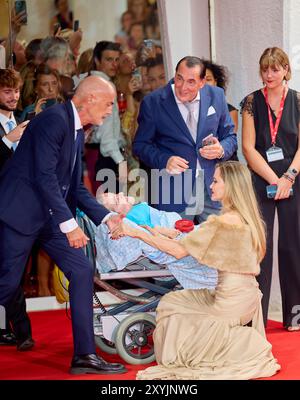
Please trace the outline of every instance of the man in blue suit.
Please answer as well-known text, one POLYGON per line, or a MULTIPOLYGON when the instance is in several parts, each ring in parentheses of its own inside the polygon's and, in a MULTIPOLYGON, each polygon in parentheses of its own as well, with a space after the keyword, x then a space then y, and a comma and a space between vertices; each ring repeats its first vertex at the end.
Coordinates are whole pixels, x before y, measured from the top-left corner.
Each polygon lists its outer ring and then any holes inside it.
POLYGON ((217 87, 205 85, 205 69, 201 60, 197 57, 187 56, 177 63, 175 78, 164 87, 155 91, 144 98, 142 102, 138 119, 139 127, 133 143, 133 151, 146 166, 160 171, 159 183, 151 181, 151 205, 161 210, 178 212, 185 218, 193 219, 195 215, 198 222, 205 220, 209 214, 219 212, 220 204, 209 199, 211 192, 210 188, 216 163, 222 161, 228 160, 237 149, 237 138, 234 132, 234 125, 229 114, 223 90, 217 87), (204 205, 200 211, 199 202, 199 187, 204 205), (191 200, 199 203, 191 208, 191 200), (157 184, 156 194, 154 184, 157 184))
MULTIPOLYGON (((20 96, 20 92, 22 81, 19 73, 12 69, 0 69, 0 172, 8 160, 14 155, 14 149, 18 143, 28 122, 27 121, 17 126, 17 121, 14 115, 14 111, 16 110, 20 96)), ((34 345, 34 341, 32 338, 31 325, 30 320, 26 312, 26 303, 22 287, 21 286, 16 290, 15 295, 6 310, 6 325, 5 329, 0 329, 0 345, 16 345, 18 351, 26 351, 32 349, 34 345)))
POLYGON ((82 184, 81 156, 84 142, 84 134, 82 126, 89 124, 100 125, 112 111, 113 102, 116 94, 112 85, 99 77, 87 77, 78 87, 72 101, 51 107, 34 118, 26 129, 14 155, 5 165, 0 176, 0 306, 8 306, 19 285, 25 264, 34 242, 38 241, 42 247, 62 270, 70 281, 69 287, 74 346, 74 355, 71 365, 71 373, 91 373, 104 374, 125 372, 124 367, 120 364, 110 364, 96 355, 93 327, 93 268, 82 249, 89 240, 73 218, 77 207, 87 214, 96 225, 105 221, 112 232, 120 223, 120 217, 114 217, 92 197, 82 184))

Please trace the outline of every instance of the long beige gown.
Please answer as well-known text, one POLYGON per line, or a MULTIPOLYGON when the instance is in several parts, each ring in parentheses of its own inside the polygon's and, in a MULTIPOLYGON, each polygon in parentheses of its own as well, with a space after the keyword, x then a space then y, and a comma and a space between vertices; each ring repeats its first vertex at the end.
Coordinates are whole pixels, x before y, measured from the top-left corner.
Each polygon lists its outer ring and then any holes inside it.
POLYGON ((155 353, 158 365, 137 373, 137 379, 181 379, 202 380, 223 379, 227 380, 238 379, 250 379, 272 376, 281 368, 272 354, 272 346, 266 339, 261 308, 261 294, 255 276, 260 272, 253 249, 250 228, 246 225, 230 225, 217 216, 211 216, 198 230, 189 234, 181 241, 189 253, 203 263, 219 270, 218 284, 214 293, 207 290, 183 290, 169 293, 162 298, 157 309, 157 324, 154 334, 155 353), (245 326, 252 320, 251 326, 245 326))

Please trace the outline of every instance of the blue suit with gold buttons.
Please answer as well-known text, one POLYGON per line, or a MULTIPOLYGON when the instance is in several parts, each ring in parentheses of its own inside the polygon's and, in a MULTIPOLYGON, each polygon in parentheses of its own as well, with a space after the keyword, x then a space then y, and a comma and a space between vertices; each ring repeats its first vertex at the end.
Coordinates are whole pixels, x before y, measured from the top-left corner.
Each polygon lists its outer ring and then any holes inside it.
POLYGON ((145 165, 153 170, 161 171, 166 168, 169 158, 173 156, 180 156, 189 162, 189 168, 192 176, 191 183, 185 173, 181 173, 183 181, 179 180, 180 185, 171 179, 164 184, 159 182, 159 188, 150 202, 152 206, 164 211, 181 212, 185 210, 195 182, 197 161, 199 161, 201 168, 204 172, 204 182, 207 193, 211 194, 210 187, 212 182, 215 166, 219 159, 209 160, 202 157, 199 152, 203 138, 212 133, 219 140, 224 150, 222 161, 229 160, 237 148, 237 137, 234 131, 234 126, 229 113, 223 89, 206 85, 200 90, 199 116, 196 141, 192 136, 178 108, 172 89, 173 79, 167 85, 151 93, 144 98, 141 104, 138 120, 138 129, 133 142, 133 152, 145 165), (169 196, 165 196, 167 190, 169 196))

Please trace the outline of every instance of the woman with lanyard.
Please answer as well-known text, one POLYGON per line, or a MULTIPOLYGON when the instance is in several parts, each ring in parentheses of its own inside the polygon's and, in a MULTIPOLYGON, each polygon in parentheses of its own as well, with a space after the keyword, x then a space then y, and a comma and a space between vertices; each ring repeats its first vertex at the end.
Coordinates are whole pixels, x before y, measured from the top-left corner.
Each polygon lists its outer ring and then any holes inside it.
POLYGON ((281 289, 283 317, 283 326, 290 331, 300 331, 299 307, 300 301, 300 276, 299 259, 300 237, 300 182, 298 176, 300 169, 299 131, 300 105, 300 94, 288 87, 287 82, 291 77, 291 71, 289 59, 285 52, 277 47, 265 49, 260 59, 260 74, 265 88, 256 91, 247 96, 241 103, 243 120, 242 135, 243 153, 249 166, 253 172, 253 179, 258 199, 267 229, 267 253, 261 264, 261 272, 257 279, 263 294, 262 304, 265 324, 267 320, 272 275, 273 253, 273 233, 275 210, 278 212, 279 229, 278 257, 280 285, 281 289), (275 197, 267 196, 267 185, 275 185, 275 197))

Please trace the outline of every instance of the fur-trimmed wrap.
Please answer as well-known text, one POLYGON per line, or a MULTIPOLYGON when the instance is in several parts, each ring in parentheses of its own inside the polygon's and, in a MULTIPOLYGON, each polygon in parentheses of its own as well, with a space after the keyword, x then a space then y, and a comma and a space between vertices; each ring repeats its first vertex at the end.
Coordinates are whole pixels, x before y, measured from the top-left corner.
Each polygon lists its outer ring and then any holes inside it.
POLYGON ((252 245, 252 238, 250 228, 246 224, 240 225, 227 223, 221 216, 211 215, 206 222, 202 223, 198 229, 190 233, 184 238, 180 242, 192 257, 196 258, 201 263, 218 270, 223 271, 244 274, 249 274, 258 275, 260 272, 260 267, 257 260, 257 255, 252 245))

